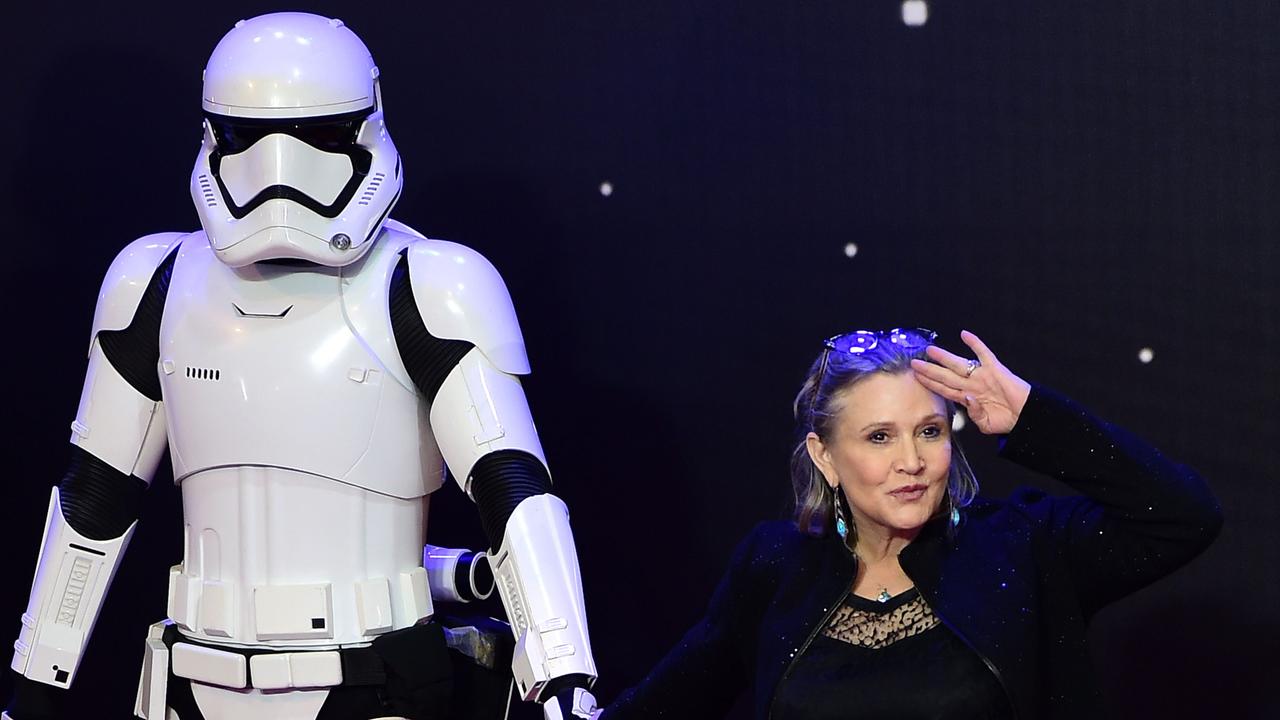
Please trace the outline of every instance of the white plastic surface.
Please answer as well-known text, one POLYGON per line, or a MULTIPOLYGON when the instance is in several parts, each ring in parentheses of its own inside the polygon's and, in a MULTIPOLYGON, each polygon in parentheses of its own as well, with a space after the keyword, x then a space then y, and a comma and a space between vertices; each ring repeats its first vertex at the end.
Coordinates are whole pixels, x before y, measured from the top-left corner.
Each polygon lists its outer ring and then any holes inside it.
POLYGON ((289 658, 290 653, 273 653, 250 657, 250 668, 254 686, 261 689, 282 689, 293 687, 289 658))
MULTIPOLYGON (((408 392, 416 393, 415 386, 402 361, 389 321, 389 289, 393 273, 400 259, 400 254, 416 237, 413 230, 389 218, 369 253, 356 262, 341 268, 341 286, 342 304, 346 321, 353 331, 379 360, 389 376, 408 392)), ((422 423, 426 423, 424 402, 422 423)))
MULTIPOLYGON (((356 261, 367 252, 377 231, 399 197, 403 182, 400 159, 385 126, 377 81, 377 71, 365 45, 341 23, 306 13, 274 13, 242 22, 221 40, 205 71, 204 109, 210 113, 238 118, 277 119, 284 125, 297 118, 315 118, 370 109, 355 142, 373 155, 367 175, 335 217, 325 217, 291 200, 271 199, 239 219, 231 214, 210 160, 217 141, 208 125, 191 176, 190 189, 200 220, 220 260, 234 268, 270 258, 298 258, 337 268, 356 261), (344 248, 331 242, 338 235, 346 235, 350 246, 344 248)), ((279 182, 331 205, 342 186, 337 179, 352 177, 350 172, 339 172, 337 157, 280 135, 270 133, 239 154, 223 154, 218 170, 238 206, 259 190, 279 182), (278 159, 279 167, 259 160, 278 159)))
POLYGON ((311 689, 299 689, 286 692, 267 690, 237 690, 199 683, 192 683, 192 694, 204 720, 309 720, 317 716, 329 692, 329 688, 311 689))
POLYGON ((456 570, 459 558, 467 551, 462 549, 442 548, 428 544, 424 548, 424 557, 423 566, 427 570, 430 590, 433 601, 452 602, 465 602, 463 597, 456 586, 456 570))
POLYGON ((80 447, 125 475, 134 475, 148 482, 153 478, 166 444, 166 430, 163 410, 158 403, 142 395, 124 379, 107 359, 95 337, 91 350, 88 368, 76 417, 72 425, 71 443, 80 447))
POLYGON ((245 205, 262 191, 277 184, 292 187, 325 206, 333 203, 354 172, 350 157, 342 154, 322 151, 286 134, 272 134, 258 141, 246 151, 224 157, 221 162, 219 174, 233 200, 240 206, 245 205))
POLYGON ((341 22, 308 13, 273 13, 242 21, 227 33, 214 49, 204 72, 203 108, 216 114, 258 118, 305 117, 337 114, 371 107, 375 100, 375 83, 378 74, 369 51, 362 41, 341 22))
MULTIPOLYGON (((379 632, 407 627, 433 613, 426 571, 420 565, 428 494, 442 483, 443 464, 434 436, 450 435, 460 477, 483 452, 514 447, 543 457, 522 390, 515 376, 530 369, 510 297, 499 275, 483 257, 459 245, 423 239, 398 223, 378 232, 403 187, 399 159, 383 119, 375 70, 362 43, 337 23, 292 13, 245 23, 215 51, 206 75, 205 111, 244 118, 310 118, 370 108, 356 142, 372 154, 371 168, 337 218, 324 218, 291 201, 271 200, 239 220, 231 216, 209 163, 215 140, 208 128, 191 177, 191 192, 206 233, 150 235, 128 246, 111 266, 95 315, 93 334, 128 327, 151 276, 173 244, 181 239, 161 326, 160 378, 165 400, 144 424, 146 404, 125 392, 97 349, 75 439, 148 479, 167 438, 182 491, 186 529, 183 563, 171 571, 169 612, 192 640, 252 647, 326 649, 369 642, 379 632), (477 345, 429 413, 398 357, 387 313, 387 284, 399 250, 410 245, 417 305, 432 333, 477 345), (329 268, 252 264, 269 258, 301 258, 329 268), (340 232, 351 239, 345 250, 330 242, 340 232)), ((103 544, 77 536, 62 519, 55 492, 14 667, 41 682, 68 685, 129 533, 103 544)), ((574 551, 561 504, 542 520, 536 505, 519 508, 508 533, 506 580, 519 613, 552 620, 536 625, 539 668, 553 676, 589 661, 574 551)), ((332 655, 289 659, 290 692, 233 691, 200 682, 192 687, 207 720, 315 717, 328 691, 296 689, 298 684, 334 680, 332 655)), ((266 183, 287 182, 322 201, 338 192, 310 173, 330 162, 270 133, 262 147, 220 160, 237 199, 266 183)), ((240 683, 242 656, 180 643, 172 665, 213 682, 240 683)), ((163 676, 163 645, 151 638, 152 680, 163 676)), ((164 689, 152 682, 143 701, 152 717, 164 689)))
POLYGON ((572 673, 584 674, 594 679, 598 673, 591 652, 577 556, 566 507, 560 499, 549 493, 526 498, 518 505, 507 522, 503 545, 492 559, 499 592, 517 641, 513 669, 520 696, 527 700, 539 699, 544 684, 550 679, 572 673))
POLYGON ((446 377, 431 408, 430 417, 436 440, 446 463, 464 491, 468 490, 471 471, 476 461, 484 455, 497 450, 514 449, 526 451, 545 462, 545 458, 519 378, 496 369, 478 348, 473 348, 446 377))
POLYGON ((356 582, 356 606, 359 625, 362 635, 370 636, 386 632, 392 629, 394 622, 391 606, 390 584, 386 577, 356 582))
POLYGON ((253 587, 255 640, 288 640, 327 639, 333 637, 333 629, 331 585, 327 583, 298 585, 264 585, 253 587))
POLYGON ((426 596, 426 575, 420 566, 426 499, 398 499, 310 475, 275 468, 243 467, 212 469, 189 477, 182 483, 186 537, 184 563, 171 572, 169 614, 187 635, 200 641, 262 646, 323 648, 368 641, 381 632, 407 627, 432 613, 429 598, 419 598, 415 586, 426 596), (222 597, 234 607, 221 616, 232 620, 226 634, 210 634, 208 603, 200 595, 212 585, 229 589, 222 597), (312 628, 313 618, 323 618, 324 628, 312 628), (378 597, 378 584, 388 589, 386 596, 378 597), (377 620, 369 622, 375 604, 377 620))
MULTIPOLYGON (((163 378, 176 478, 181 480, 188 526, 186 559, 171 580, 170 613, 185 631, 208 642, 321 646, 364 641, 387 629, 386 606, 390 607, 390 628, 403 628, 432 613, 426 573, 420 568, 425 494, 440 485, 443 467, 426 411, 398 357, 386 310, 389 279, 401 249, 416 240, 397 226, 383 232, 373 253, 340 270, 270 266, 233 269, 219 263, 198 233, 187 239, 177 259, 162 334, 163 378), (322 579, 332 585, 333 638, 259 640, 251 595, 253 587, 310 583, 322 579), (200 598, 210 587, 219 589, 216 603, 200 598), (372 589, 386 583, 385 599, 372 589)), ((461 374, 462 398, 451 406, 438 398, 432 411, 438 436, 463 427, 465 442, 474 447, 477 437, 494 437, 459 455, 463 473, 480 452, 509 446, 542 455, 518 379, 494 369, 477 350, 464 372, 477 392, 474 400, 461 374)))
POLYGON ((66 521, 62 512, 59 489, 55 487, 52 492, 41 549, 38 556, 36 572, 11 665, 14 671, 36 681, 64 688, 71 686, 85 647, 122 554, 134 530, 133 524, 118 538, 104 541, 92 540, 75 531, 66 521))
POLYGON ((488 556, 485 552, 475 553, 468 575, 464 578, 458 578, 457 573, 458 563, 464 555, 473 552, 465 549, 447 548, 427 544, 424 548, 423 565, 428 575, 431 595, 433 600, 449 602, 468 602, 467 598, 486 599, 491 595, 494 589, 494 585, 480 586, 477 580, 477 574, 481 568, 490 566, 488 556), (467 584, 465 598, 459 586, 460 581, 467 584))
POLYGON ((336 650, 298 653, 276 653, 256 655, 249 660, 253 687, 265 690, 296 688, 315 688, 337 686, 343 681, 340 655, 336 650))
POLYGON ((229 688, 246 688, 248 683, 248 668, 246 659, 243 655, 187 643, 178 642, 173 644, 170 650, 172 672, 179 677, 229 688))
POLYGON ((167 683, 169 672, 169 651, 163 641, 163 633, 167 623, 161 622, 150 626, 144 648, 144 659, 135 702, 134 714, 144 720, 166 720, 167 683))
MULTIPOLYGON (((230 266, 239 267, 267 259, 295 258, 337 268, 357 261, 369 248, 381 221, 399 198, 402 185, 394 149, 384 132, 374 153, 374 160, 365 191, 359 190, 335 218, 324 217, 291 200, 270 199, 239 219, 232 217, 220 195, 206 195, 205 186, 212 182, 208 158, 211 144, 202 150, 192 177, 192 194, 201 222, 221 261, 230 266), (347 249, 340 249, 330 241, 339 234, 346 235, 351 243, 347 249)), ((380 119, 369 119, 367 123, 380 123, 380 119)))
POLYGON ((206 580, 200 584, 198 609, 199 627, 205 634, 212 637, 231 638, 236 628, 236 618, 238 609, 238 595, 235 583, 226 581, 206 580))
POLYGON ((183 237, 184 233, 170 232, 148 235, 131 242, 116 256, 106 274, 97 300, 90 338, 90 349, 93 340, 100 331, 124 329, 129 326, 141 299, 156 269, 167 255, 171 247, 183 237))
POLYGON ((399 590, 401 603, 413 613, 418 615, 419 619, 429 617, 434 614, 425 568, 418 567, 406 572, 399 573, 399 590))
POLYGON ((545 702, 544 707, 544 720, 594 720, 603 714, 603 709, 597 707, 596 699, 590 691, 580 688, 575 688, 570 706, 567 715, 563 712, 559 703, 554 701, 545 702))
POLYGON ((470 248, 448 241, 429 240, 412 243, 409 256, 409 269, 415 299, 427 329, 434 337, 468 341, 480 349, 495 367, 511 374, 528 374, 530 369, 520 328, 508 290, 499 273, 487 259, 470 248))
POLYGON ((162 364, 174 370, 161 376, 175 477, 181 481, 197 472, 234 465, 289 468, 402 499, 421 497, 440 485, 444 468, 427 424, 425 405, 415 392, 388 374, 388 362, 404 372, 398 358, 385 363, 375 352, 387 353, 393 347, 385 286, 345 295, 367 270, 376 277, 386 275, 383 267, 368 262, 344 271, 322 267, 299 268, 269 265, 233 268, 221 264, 197 233, 184 242, 176 262, 160 333, 162 364), (347 318, 354 305, 363 322, 359 335, 347 318))

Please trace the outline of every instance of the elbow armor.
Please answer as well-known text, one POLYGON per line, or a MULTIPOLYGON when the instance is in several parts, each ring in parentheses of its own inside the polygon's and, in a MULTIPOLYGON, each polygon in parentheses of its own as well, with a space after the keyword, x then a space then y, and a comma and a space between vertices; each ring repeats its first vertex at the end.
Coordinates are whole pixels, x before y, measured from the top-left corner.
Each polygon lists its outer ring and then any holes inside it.
POLYGON ((409 375, 429 402, 432 431, 448 467, 465 492, 476 502, 490 546, 489 561, 517 643, 512 667, 520 694, 524 700, 544 701, 567 684, 590 684, 598 674, 591 654, 577 557, 565 504, 551 493, 551 479, 518 375, 529 373, 522 337, 504 283, 488 261, 467 248, 449 243, 424 239, 411 245, 391 281, 392 320, 396 341, 409 375))

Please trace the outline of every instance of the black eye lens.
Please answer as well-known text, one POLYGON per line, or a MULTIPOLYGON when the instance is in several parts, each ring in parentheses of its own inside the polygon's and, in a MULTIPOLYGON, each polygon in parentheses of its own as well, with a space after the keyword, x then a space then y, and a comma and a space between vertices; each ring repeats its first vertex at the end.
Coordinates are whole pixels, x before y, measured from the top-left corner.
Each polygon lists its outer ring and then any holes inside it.
POLYGON ((211 120, 210 123, 217 146, 225 154, 233 154, 245 151, 264 136, 272 131, 270 127, 239 124, 223 120, 211 120))
POLYGON ((225 116, 207 115, 207 119, 213 132, 215 143, 224 156, 243 152, 265 136, 278 133, 292 136, 318 149, 333 152, 344 152, 354 147, 365 119, 372 109, 342 115, 292 121, 233 118, 225 116))
POLYGON ((319 149, 334 150, 349 146, 355 143, 362 121, 353 119, 333 122, 296 125, 291 135, 319 149))

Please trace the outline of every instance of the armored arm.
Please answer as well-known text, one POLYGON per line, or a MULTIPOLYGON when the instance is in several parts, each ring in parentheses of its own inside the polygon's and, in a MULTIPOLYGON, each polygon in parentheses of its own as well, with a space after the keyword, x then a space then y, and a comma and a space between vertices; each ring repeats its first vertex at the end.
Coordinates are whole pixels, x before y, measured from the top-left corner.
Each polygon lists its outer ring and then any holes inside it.
POLYGON ((154 474, 164 450, 166 433, 157 372, 159 323, 173 259, 171 251, 179 234, 147 236, 127 246, 111 266, 99 297, 92 330, 87 373, 71 436, 71 460, 68 472, 52 492, 33 583, 11 666, 18 675, 15 700, 9 711, 19 720, 51 713, 49 689, 70 687, 108 588, 135 526, 142 493, 154 474))
POLYGON ((588 637, 579 568, 565 504, 551 492, 551 478, 518 376, 529 372, 520 331, 508 293, 499 275, 484 258, 460 245, 425 239, 411 244, 393 276, 390 295, 393 327, 398 348, 411 377, 430 403, 431 428, 446 462, 464 491, 476 502, 490 546, 490 563, 517 642, 512 669, 522 698, 543 702, 555 695, 562 700, 555 705, 595 705, 586 690, 597 676, 588 637))

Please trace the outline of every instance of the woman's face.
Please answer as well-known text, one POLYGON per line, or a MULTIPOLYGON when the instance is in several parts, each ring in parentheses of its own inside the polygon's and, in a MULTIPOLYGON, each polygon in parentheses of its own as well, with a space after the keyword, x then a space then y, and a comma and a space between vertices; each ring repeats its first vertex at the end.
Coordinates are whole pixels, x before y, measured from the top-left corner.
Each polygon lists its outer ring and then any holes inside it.
POLYGON ((853 520, 861 536, 876 529, 887 535, 912 534, 934 515, 945 495, 951 456, 950 430, 944 400, 921 385, 911 373, 878 373, 859 382, 837 397, 837 413, 832 436, 826 444, 811 432, 808 441, 809 453, 829 484, 838 484, 852 508, 853 520))

